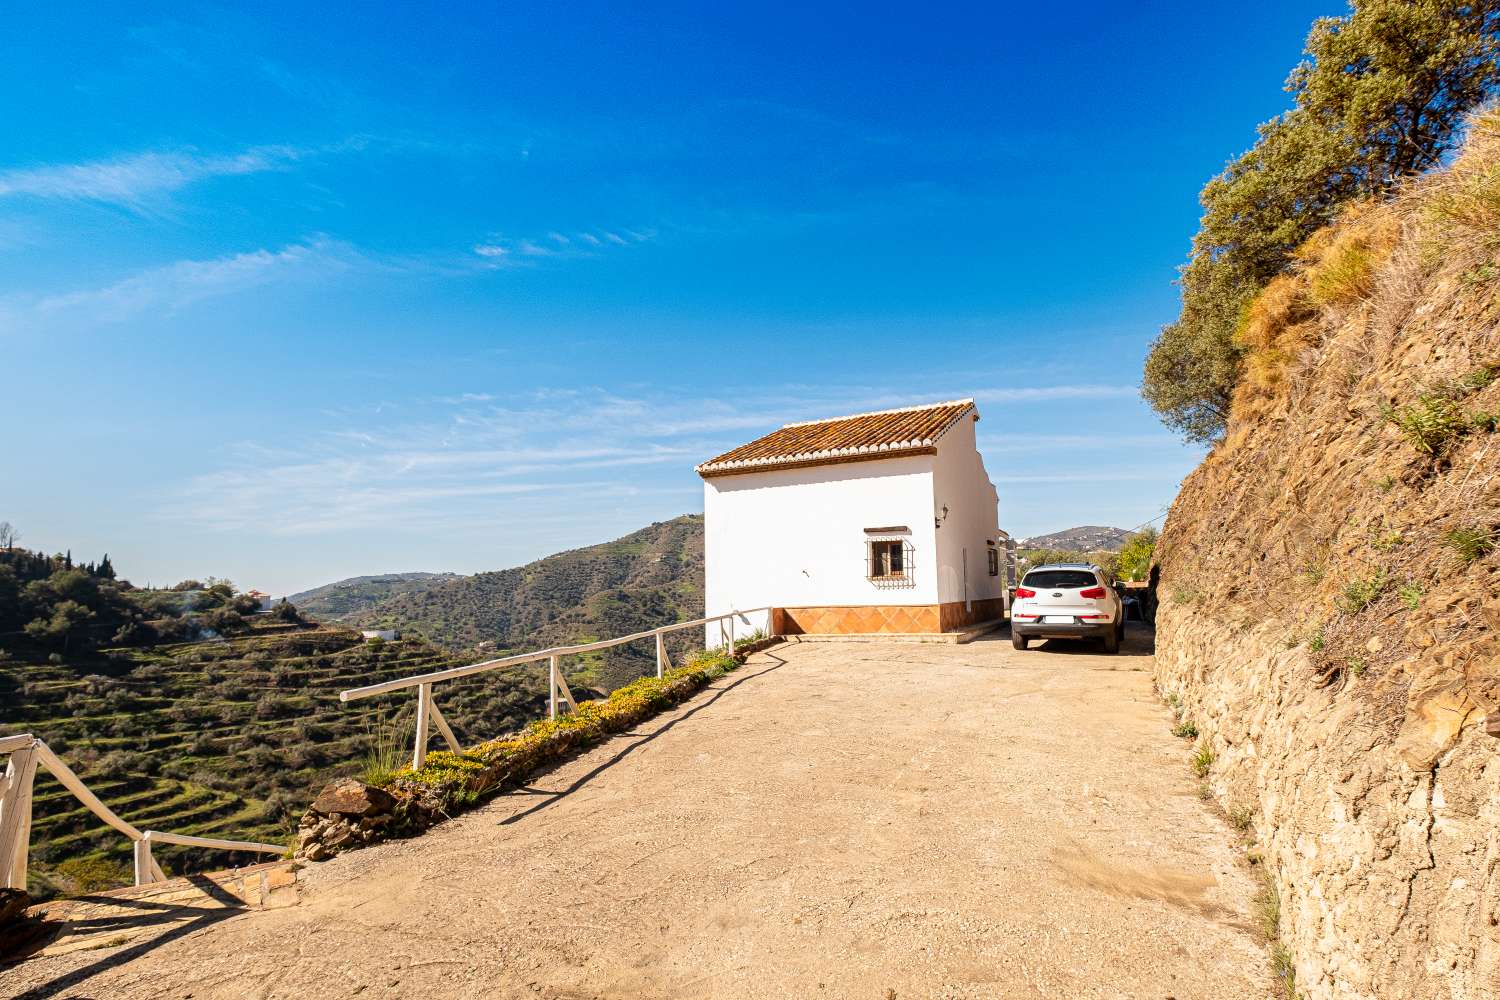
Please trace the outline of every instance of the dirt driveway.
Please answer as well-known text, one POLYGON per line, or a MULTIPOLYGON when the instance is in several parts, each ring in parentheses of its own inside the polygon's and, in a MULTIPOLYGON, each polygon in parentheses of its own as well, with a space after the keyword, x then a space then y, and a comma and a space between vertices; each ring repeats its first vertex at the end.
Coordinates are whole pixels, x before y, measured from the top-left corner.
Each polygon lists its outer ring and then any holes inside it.
POLYGON ((767 650, 684 706, 419 839, 365 850, 307 870, 301 905, 239 915, 157 946, 37 959, 0 974, 0 994, 112 998, 348 997, 755 998, 1264 998, 1270 994, 1263 947, 1250 928, 1251 879, 1236 863, 1232 832, 1197 798, 1184 743, 1169 736, 1167 714, 1152 697, 1146 637, 1134 633, 1122 653, 1014 651, 1004 637, 961 646, 880 643, 791 643, 767 650))

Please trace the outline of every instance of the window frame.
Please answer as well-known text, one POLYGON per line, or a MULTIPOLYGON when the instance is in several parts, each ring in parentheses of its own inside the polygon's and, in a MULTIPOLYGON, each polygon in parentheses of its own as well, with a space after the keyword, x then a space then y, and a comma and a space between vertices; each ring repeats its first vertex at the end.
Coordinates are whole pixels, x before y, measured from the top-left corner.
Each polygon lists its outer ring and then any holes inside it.
POLYGON ((868 583, 877 588, 884 589, 912 588, 916 586, 915 548, 908 537, 885 535, 881 537, 868 537, 865 541, 865 576, 868 583), (898 553, 899 570, 891 572, 892 553, 898 553))

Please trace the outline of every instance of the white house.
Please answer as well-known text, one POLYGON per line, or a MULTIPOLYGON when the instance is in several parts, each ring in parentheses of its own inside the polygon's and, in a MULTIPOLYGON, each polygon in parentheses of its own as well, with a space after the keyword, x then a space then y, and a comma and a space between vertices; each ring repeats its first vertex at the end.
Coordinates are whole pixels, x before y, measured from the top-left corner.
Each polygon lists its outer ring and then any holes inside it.
POLYGON ((705 488, 706 610, 711 615, 737 608, 773 607, 767 623, 774 634, 877 634, 953 633, 1002 618, 1008 594, 1003 573, 1007 536, 998 529, 997 495, 976 445, 975 426, 980 414, 969 399, 791 424, 697 466, 705 488))

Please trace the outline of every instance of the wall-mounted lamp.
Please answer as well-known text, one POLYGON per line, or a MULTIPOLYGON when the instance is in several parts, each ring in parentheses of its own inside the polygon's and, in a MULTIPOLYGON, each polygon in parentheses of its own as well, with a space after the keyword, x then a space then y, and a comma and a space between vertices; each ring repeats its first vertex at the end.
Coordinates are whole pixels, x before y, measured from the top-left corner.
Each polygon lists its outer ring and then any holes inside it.
POLYGON ((945 504, 941 509, 941 517, 935 517, 935 528, 941 528, 949 513, 949 507, 945 504))

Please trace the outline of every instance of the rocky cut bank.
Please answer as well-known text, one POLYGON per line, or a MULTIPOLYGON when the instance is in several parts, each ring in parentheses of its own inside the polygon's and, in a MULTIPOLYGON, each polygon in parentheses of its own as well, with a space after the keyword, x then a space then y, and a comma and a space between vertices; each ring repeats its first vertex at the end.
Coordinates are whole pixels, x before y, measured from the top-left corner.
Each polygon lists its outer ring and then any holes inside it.
POLYGON ((1296 974, 1295 991, 1305 998, 1481 998, 1500 994, 1500 538, 1500 112, 1478 118, 1463 153, 1446 169, 1422 178, 1390 202, 1361 206, 1301 248, 1295 272, 1274 280, 1249 311, 1239 333, 1247 361, 1226 437, 1184 484, 1159 541, 1158 688, 1178 698, 1196 727, 1209 790, 1227 810, 1253 820, 1268 881, 1280 899, 1280 943, 1296 974))

